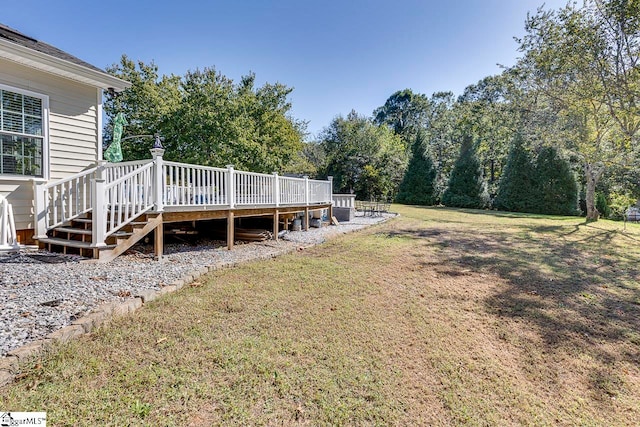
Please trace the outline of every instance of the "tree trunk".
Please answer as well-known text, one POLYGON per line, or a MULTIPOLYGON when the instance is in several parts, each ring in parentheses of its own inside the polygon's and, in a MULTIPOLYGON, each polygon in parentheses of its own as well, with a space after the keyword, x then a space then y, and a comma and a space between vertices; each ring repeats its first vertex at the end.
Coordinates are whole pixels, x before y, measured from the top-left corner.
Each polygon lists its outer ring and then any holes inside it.
POLYGON ((600 164, 595 165, 585 162, 584 169, 585 169, 586 185, 586 196, 585 194, 587 214, 586 217, 587 221, 597 221, 600 214, 595 205, 595 194, 596 186, 604 170, 604 165, 600 164))

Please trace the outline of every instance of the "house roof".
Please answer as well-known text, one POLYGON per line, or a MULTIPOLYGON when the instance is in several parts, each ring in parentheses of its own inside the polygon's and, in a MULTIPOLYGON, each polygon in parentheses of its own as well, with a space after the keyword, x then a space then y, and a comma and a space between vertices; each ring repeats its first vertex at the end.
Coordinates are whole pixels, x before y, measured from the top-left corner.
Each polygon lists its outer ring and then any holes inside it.
POLYGON ((12 28, 0 23, 0 56, 37 69, 105 89, 112 88, 118 92, 130 86, 130 83, 110 75, 103 70, 88 63, 60 49, 26 35, 12 28))

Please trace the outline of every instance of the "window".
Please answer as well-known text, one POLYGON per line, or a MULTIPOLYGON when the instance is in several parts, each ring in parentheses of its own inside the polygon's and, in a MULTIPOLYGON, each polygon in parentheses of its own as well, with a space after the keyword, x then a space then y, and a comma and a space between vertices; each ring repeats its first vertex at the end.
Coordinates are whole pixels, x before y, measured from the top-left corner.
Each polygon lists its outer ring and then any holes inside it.
POLYGON ((21 91, 0 87, 0 175, 11 175, 35 177, 45 177, 45 113, 47 101, 46 97, 31 94, 21 91))

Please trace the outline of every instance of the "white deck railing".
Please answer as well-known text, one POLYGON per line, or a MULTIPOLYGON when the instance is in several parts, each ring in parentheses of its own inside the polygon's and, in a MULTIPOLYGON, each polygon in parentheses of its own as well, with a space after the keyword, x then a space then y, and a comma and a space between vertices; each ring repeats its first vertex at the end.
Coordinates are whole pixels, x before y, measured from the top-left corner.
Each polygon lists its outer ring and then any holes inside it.
POLYGON ((305 199, 306 187, 304 179, 286 177, 282 177, 279 182, 280 192, 280 203, 284 205, 305 204, 305 199))
MULTIPOLYGON (((103 192, 105 198, 101 218, 95 219, 105 221, 103 225, 96 221, 96 229, 104 231, 104 235, 96 238, 109 236, 145 212, 153 208, 155 203, 153 196, 153 182, 152 171, 153 163, 147 163, 142 165, 116 180, 105 185, 103 192)), ((100 202, 96 201, 95 206, 101 206, 100 202)), ((95 192, 100 195, 100 190, 95 192)), ((96 217, 99 210, 96 210, 96 217)))
POLYGON ((164 182, 163 201, 165 206, 194 206, 203 205, 224 206, 228 205, 228 200, 226 188, 226 183, 228 180, 227 169, 202 166, 166 161, 163 166, 164 170, 163 175, 165 177, 164 182))
POLYGON ((0 251, 12 251, 19 248, 12 207, 8 200, 1 195, 0 196, 0 251))
POLYGON ((153 159, 113 164, 102 162, 95 167, 57 182, 49 183, 34 180, 36 223, 36 238, 45 238, 48 230, 66 223, 93 209, 92 222, 92 241, 95 246, 104 246, 106 237, 115 232, 144 212, 151 211, 161 212, 168 209, 228 208, 262 206, 312 205, 332 202, 332 182, 302 178, 281 177, 277 174, 265 174, 241 171, 236 171, 233 167, 219 168, 165 161, 162 157, 163 149, 153 149, 153 159))
POLYGON ((59 226, 91 210, 92 190, 92 181, 95 177, 97 167, 94 167, 59 181, 47 183, 34 179, 34 205, 36 229, 36 237, 46 237, 46 230, 59 226))
POLYGON ((355 202, 356 194, 333 194, 332 197, 334 207, 341 208, 355 208, 355 202))
POLYGON ((145 160, 134 161, 115 163, 109 163, 105 164, 105 178, 107 182, 111 182, 116 180, 132 172, 142 166, 153 161, 152 159, 147 159, 145 160))

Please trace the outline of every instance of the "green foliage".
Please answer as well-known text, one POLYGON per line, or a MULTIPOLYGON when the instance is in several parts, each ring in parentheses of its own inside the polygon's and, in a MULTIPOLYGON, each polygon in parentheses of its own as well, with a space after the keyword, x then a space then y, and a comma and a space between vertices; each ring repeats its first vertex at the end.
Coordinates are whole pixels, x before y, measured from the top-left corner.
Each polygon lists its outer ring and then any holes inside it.
POLYGON ((609 215, 609 219, 619 220, 624 220, 624 215, 628 207, 637 205, 638 199, 632 195, 628 193, 622 193, 612 192, 609 197, 609 203, 608 205, 610 210, 609 215))
POLYGON ((442 203, 447 206, 452 207, 474 208, 478 209, 485 208, 488 204, 489 199, 482 176, 481 166, 476 155, 476 151, 471 136, 467 134, 464 137, 459 157, 456 161, 449 179, 449 184, 442 197, 442 203))
MULTIPOLYGON (((135 62, 123 55, 119 63, 107 68, 108 72, 133 84, 130 88, 115 96, 107 93, 103 107, 107 117, 104 140, 109 142, 112 136, 113 122, 117 113, 122 112, 128 123, 124 130, 123 138, 129 138, 135 135, 149 135, 162 130, 167 120, 175 114, 181 102, 180 78, 174 75, 159 77, 158 68, 154 63, 146 64, 141 61, 135 62)), ((152 140, 140 138, 125 139, 122 143, 124 161, 148 158, 152 140)))
POLYGON ((601 192, 597 192, 596 195, 596 208, 602 217, 606 218, 610 218, 611 210, 608 205, 607 199, 605 194, 601 192))
MULTIPOLYGON (((280 84, 265 83, 262 87, 255 87, 255 76, 251 74, 243 77, 238 84, 212 68, 187 72, 183 77, 173 76, 159 77, 157 67, 153 64, 135 63, 123 55, 121 62, 108 69, 111 73, 132 83, 132 87, 117 96, 108 96, 104 106, 108 118, 107 131, 116 112, 123 111, 129 123, 125 130, 125 137, 160 132, 165 138, 165 159, 221 167, 232 163, 239 169, 261 172, 285 171, 296 162, 302 147, 302 140, 305 124, 289 117, 291 106, 287 99, 292 89, 280 84)), ((135 138, 123 142, 125 160, 149 158, 150 140, 135 138)))
POLYGON ((508 100, 511 87, 511 82, 508 74, 499 75, 486 77, 475 84, 467 87, 456 103, 455 109, 459 126, 469 130, 474 140, 478 141, 477 154, 483 170, 483 175, 491 192, 494 192, 506 161, 511 140, 518 118, 514 113, 512 103, 508 100))
POLYGON ((405 89, 396 92, 389 97, 383 106, 376 109, 373 113, 374 124, 383 125, 387 125, 393 130, 395 134, 401 136, 407 145, 414 139, 417 132, 424 127, 427 121, 429 112, 429 101, 426 95, 413 93, 412 89, 405 89))
POLYGON ((439 198, 446 188, 448 183, 448 179, 459 151, 458 134, 459 132, 456 126, 456 111, 454 108, 455 100, 452 92, 435 92, 430 99, 430 115, 425 130, 427 141, 427 149, 434 164, 436 171, 435 188, 436 198, 439 198))
POLYGON ((555 147, 543 147, 538 154, 535 166, 535 179, 537 184, 533 190, 538 196, 538 202, 532 212, 537 213, 561 215, 578 215, 578 188, 575 176, 567 160, 558 151, 555 147))
POLYGON ((411 159, 399 188, 396 200, 399 203, 414 205, 432 205, 436 203, 435 194, 435 185, 436 171, 432 161, 425 149, 426 136, 424 131, 420 131, 416 137, 411 150, 411 159))
POLYGON ((640 58, 640 23, 638 2, 623 0, 586 0, 581 6, 573 2, 558 11, 546 11, 542 9, 527 18, 524 37, 519 42, 523 55, 516 68, 532 94, 546 99, 548 110, 557 116, 557 132, 561 137, 556 139, 577 156, 583 164, 586 186, 585 196, 588 220, 597 220, 595 193, 597 184, 608 166, 613 163, 626 164, 633 152, 640 126, 639 94, 640 74, 637 65, 640 58))
POLYGON ((535 211, 538 201, 538 195, 536 189, 537 184, 535 174, 535 169, 532 163, 531 157, 523 142, 522 136, 518 133, 514 138, 507 162, 500 180, 497 194, 493 202, 493 207, 500 210, 519 212, 531 212, 535 211))
POLYGON ((402 139, 385 126, 377 126, 368 119, 352 111, 346 118, 339 116, 323 131, 321 144, 326 157, 324 171, 326 175, 334 176, 334 191, 340 193, 356 193, 359 199, 387 199, 393 197, 399 183, 403 176, 407 161, 406 149, 402 139))
POLYGON ((320 144, 313 142, 304 142, 302 150, 298 152, 285 168, 284 172, 295 175, 317 176, 321 172, 325 159, 324 152, 320 144))

